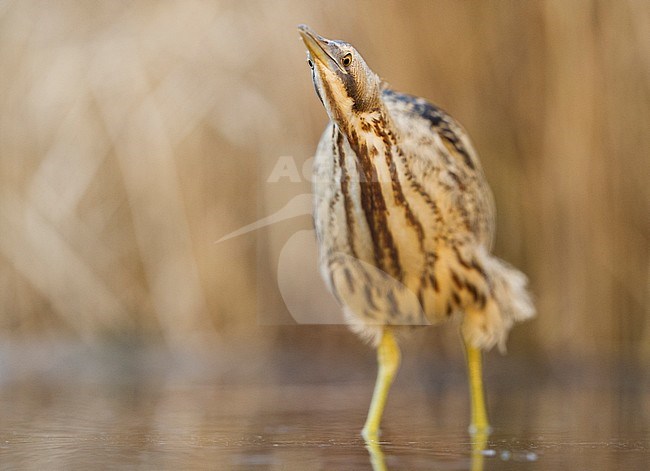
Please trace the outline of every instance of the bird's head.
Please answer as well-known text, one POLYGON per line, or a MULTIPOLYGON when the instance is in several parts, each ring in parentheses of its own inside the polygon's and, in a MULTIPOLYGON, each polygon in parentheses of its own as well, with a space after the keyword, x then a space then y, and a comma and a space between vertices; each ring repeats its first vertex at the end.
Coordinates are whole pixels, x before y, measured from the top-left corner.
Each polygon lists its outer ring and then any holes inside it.
POLYGON ((381 86, 381 80, 367 65, 361 56, 351 44, 342 41, 326 39, 318 35, 305 24, 298 27, 302 39, 308 49, 308 62, 312 72, 312 78, 317 94, 325 107, 331 120, 345 129, 354 117, 377 110, 380 106, 381 86))

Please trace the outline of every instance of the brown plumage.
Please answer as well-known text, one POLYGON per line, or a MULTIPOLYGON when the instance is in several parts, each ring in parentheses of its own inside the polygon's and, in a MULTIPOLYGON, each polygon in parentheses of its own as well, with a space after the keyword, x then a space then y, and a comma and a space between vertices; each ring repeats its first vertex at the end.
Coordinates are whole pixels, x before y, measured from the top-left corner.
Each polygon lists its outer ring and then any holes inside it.
MULTIPOLYGON (((455 314, 462 315, 462 334, 469 349, 488 349, 496 345, 503 347, 512 323, 532 317, 534 310, 526 289, 526 278, 522 273, 490 254, 495 230, 493 200, 476 153, 464 129, 447 113, 423 99, 393 91, 372 71, 354 48, 346 42, 327 40, 301 25, 300 32, 309 52, 308 58, 316 91, 331 120, 321 139, 315 158, 314 175, 314 217, 319 246, 321 271, 328 286, 342 305, 348 322, 354 330, 380 348, 384 338, 392 335, 393 326, 435 324, 455 314)), ((367 423, 363 433, 373 435, 372 426, 367 423)))

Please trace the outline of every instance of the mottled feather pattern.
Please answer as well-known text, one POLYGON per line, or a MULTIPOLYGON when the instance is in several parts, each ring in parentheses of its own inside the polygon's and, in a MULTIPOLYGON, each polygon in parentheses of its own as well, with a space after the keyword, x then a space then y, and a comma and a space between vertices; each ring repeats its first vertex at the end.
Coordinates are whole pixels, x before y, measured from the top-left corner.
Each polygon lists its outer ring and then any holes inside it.
POLYGON ((314 165, 315 223, 319 241, 321 270, 331 290, 344 307, 346 317, 352 328, 376 343, 384 325, 416 325, 435 324, 457 313, 464 313, 462 329, 466 339, 478 348, 504 347, 507 333, 514 322, 531 317, 534 311, 526 289, 526 276, 488 253, 494 240, 494 205, 477 156, 463 128, 445 112, 424 100, 383 88, 382 94, 383 108, 361 116, 350 129, 341 130, 332 122, 322 135, 314 165))

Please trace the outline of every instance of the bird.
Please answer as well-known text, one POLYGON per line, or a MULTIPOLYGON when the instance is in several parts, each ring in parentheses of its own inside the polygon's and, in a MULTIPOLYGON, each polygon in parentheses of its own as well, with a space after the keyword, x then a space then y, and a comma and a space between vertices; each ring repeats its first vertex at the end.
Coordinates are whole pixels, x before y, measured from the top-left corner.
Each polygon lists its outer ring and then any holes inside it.
POLYGON ((497 345, 503 351, 512 325, 536 315, 525 274, 492 254, 495 233, 495 204, 477 154, 464 128, 448 113, 423 98, 395 91, 370 68, 356 49, 346 41, 325 39, 305 25, 298 25, 299 34, 307 50, 307 58, 315 91, 330 120, 319 142, 313 162, 313 217, 317 240, 319 268, 326 285, 342 307, 348 326, 377 349, 378 374, 362 436, 368 441, 378 441, 386 400, 401 361, 399 342, 416 326, 439 324, 451 318, 460 318, 460 330, 465 352, 470 393, 470 431, 484 433, 490 429, 484 399, 482 354, 497 345))

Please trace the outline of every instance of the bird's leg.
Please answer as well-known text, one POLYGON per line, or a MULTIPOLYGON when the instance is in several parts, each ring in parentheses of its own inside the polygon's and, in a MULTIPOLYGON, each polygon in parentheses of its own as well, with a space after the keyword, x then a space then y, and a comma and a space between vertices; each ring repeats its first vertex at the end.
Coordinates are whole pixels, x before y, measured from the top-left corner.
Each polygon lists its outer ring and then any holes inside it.
POLYGON ((490 428, 487 417, 483 388, 482 369, 482 352, 465 341, 464 343, 465 347, 471 398, 471 421, 470 430, 473 434, 488 433, 490 428))
POLYGON ((471 424, 469 428, 472 439, 472 471, 483 471, 483 452, 487 446, 487 441, 490 431, 490 427, 488 422, 485 404, 482 374, 482 351, 472 346, 466 341, 464 341, 468 372, 468 377, 470 386, 471 406, 471 424))
POLYGON ((399 348, 392 332, 389 327, 385 327, 377 350, 378 366, 378 373, 375 387, 368 415, 361 435, 368 441, 376 441, 378 437, 379 426, 389 390, 400 363, 400 353, 399 348))

